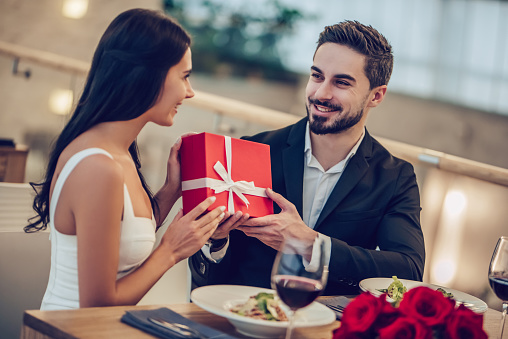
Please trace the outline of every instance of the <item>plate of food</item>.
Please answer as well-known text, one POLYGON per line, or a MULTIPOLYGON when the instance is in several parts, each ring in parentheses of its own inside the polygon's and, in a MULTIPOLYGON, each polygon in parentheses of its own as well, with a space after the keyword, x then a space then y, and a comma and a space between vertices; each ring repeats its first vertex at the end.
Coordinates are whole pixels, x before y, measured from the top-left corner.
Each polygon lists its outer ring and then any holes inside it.
MULTIPOLYGON (((191 294, 191 301, 207 311, 226 318, 236 329, 239 333, 249 336, 259 338, 276 337, 284 334, 289 323, 287 317, 289 310, 278 298, 274 290, 248 286, 230 285, 211 285, 194 289, 191 294)), ((297 311, 295 315, 294 324, 295 328, 327 325, 335 321, 335 313, 324 305, 317 302, 314 302, 308 306, 297 311)))
POLYGON ((387 300, 391 302, 396 301, 400 301, 406 291, 415 287, 422 286, 441 291, 446 296, 455 300, 457 304, 462 304, 477 313, 483 313, 487 311, 488 305, 480 299, 466 293, 446 287, 442 287, 437 285, 411 280, 399 279, 395 276, 391 278, 371 278, 362 280, 359 284, 359 286, 362 291, 368 291, 373 294, 378 296, 384 293, 388 295, 387 300))

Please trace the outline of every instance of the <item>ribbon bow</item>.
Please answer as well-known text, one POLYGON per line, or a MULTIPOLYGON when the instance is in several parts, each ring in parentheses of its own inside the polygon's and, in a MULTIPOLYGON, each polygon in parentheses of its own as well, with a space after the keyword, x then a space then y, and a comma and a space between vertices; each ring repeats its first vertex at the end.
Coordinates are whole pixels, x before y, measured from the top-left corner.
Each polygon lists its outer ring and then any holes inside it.
POLYGON ((229 191, 228 198, 228 210, 232 215, 235 211, 233 193, 237 195, 248 208, 249 202, 244 194, 253 195, 263 197, 267 197, 265 189, 256 187, 253 181, 249 182, 245 181, 233 181, 231 177, 232 148, 231 143, 231 137, 225 136, 225 142, 226 162, 227 170, 220 161, 216 162, 213 168, 222 180, 210 178, 205 178, 190 180, 182 182, 182 190, 188 190, 208 187, 214 190, 214 193, 217 194, 225 191, 229 191))

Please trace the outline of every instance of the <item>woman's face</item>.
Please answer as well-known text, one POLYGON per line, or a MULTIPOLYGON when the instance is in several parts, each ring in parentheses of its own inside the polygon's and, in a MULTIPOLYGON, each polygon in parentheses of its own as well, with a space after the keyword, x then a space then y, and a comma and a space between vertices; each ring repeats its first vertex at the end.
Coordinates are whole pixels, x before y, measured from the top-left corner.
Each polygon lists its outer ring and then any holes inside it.
POLYGON ((178 106, 182 104, 183 100, 194 96, 194 92, 191 86, 189 79, 192 69, 191 51, 189 47, 179 63, 170 68, 168 72, 161 92, 156 104, 147 111, 151 117, 151 121, 159 125, 166 126, 172 126, 174 117, 177 113, 178 106))

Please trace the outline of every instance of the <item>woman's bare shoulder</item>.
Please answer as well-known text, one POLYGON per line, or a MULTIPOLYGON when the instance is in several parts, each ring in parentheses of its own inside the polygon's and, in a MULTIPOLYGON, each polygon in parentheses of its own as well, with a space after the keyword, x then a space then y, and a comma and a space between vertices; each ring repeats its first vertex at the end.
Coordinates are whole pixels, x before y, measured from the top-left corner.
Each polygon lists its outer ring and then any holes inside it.
POLYGON ((88 156, 80 161, 80 163, 76 165, 75 174, 80 178, 80 181, 88 182, 93 181, 91 182, 99 183, 108 187, 123 184, 124 180, 124 172, 122 166, 114 159, 102 153, 96 153, 88 156))

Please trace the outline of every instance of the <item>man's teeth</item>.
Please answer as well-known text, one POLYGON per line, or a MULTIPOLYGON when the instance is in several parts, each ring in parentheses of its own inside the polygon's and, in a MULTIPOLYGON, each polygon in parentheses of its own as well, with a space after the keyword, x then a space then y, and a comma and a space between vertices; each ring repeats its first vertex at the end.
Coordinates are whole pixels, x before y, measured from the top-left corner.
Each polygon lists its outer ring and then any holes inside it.
POLYGON ((330 112, 334 111, 333 109, 321 106, 319 106, 315 105, 316 109, 321 112, 330 112))

